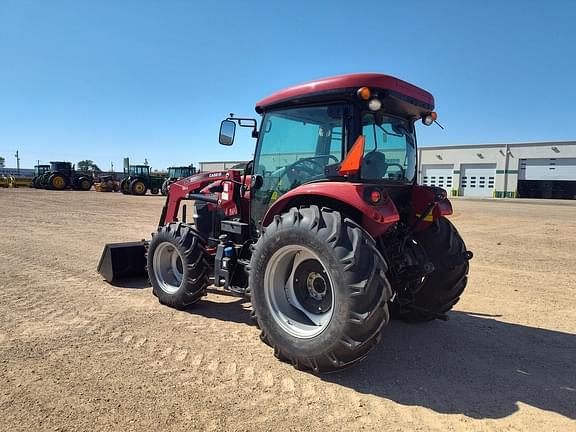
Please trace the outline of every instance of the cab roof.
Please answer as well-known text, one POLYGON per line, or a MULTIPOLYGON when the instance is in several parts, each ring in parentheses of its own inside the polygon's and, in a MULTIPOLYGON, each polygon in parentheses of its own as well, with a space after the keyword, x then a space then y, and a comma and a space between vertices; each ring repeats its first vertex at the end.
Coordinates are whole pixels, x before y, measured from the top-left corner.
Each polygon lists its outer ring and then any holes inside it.
POLYGON ((307 82, 281 90, 259 101, 255 108, 257 112, 261 113, 269 109, 286 105, 291 105, 301 103, 314 102, 315 99, 324 100, 328 97, 348 97, 355 96, 357 90, 361 87, 367 87, 374 91, 380 91, 400 98, 427 111, 432 111, 434 107, 434 98, 430 93, 412 84, 389 75, 374 73, 358 73, 330 77, 307 82))

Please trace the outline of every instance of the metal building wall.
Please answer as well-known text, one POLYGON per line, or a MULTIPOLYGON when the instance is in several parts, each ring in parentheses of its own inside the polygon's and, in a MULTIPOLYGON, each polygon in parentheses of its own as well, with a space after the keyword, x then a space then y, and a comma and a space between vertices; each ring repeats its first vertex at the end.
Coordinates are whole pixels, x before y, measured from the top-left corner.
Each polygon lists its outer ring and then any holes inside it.
MULTIPOLYGON (((496 165, 493 197, 516 197, 518 188, 518 179, 522 160, 545 159, 567 159, 576 158, 576 141, 563 142, 516 143, 506 144, 470 145, 427 147, 420 147, 419 151, 418 172, 418 181, 424 184, 425 170, 432 167, 453 165, 450 193, 454 195, 463 195, 462 178, 462 172, 467 166, 476 165, 496 165)), ((576 179, 576 166, 573 173, 576 179)))

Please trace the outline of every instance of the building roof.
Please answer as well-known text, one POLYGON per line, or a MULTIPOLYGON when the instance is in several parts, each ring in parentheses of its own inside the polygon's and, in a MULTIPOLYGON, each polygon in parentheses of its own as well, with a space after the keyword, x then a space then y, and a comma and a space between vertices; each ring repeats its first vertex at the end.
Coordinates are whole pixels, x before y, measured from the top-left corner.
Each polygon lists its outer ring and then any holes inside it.
POLYGON ((553 146, 561 146, 576 145, 576 141, 545 141, 541 142, 527 142, 505 143, 477 144, 460 144, 452 145, 432 146, 428 146, 419 144, 419 149, 424 150, 445 150, 456 149, 479 148, 495 148, 508 146, 509 147, 530 147, 553 146))

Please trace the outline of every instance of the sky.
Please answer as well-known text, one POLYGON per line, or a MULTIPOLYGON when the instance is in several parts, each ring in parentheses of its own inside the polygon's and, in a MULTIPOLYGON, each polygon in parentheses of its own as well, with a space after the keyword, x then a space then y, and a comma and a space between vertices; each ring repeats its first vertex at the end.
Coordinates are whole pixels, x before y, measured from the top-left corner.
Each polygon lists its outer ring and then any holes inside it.
POLYGON ((146 157, 153 169, 212 160, 250 160, 255 144, 247 130, 240 130, 232 148, 218 145, 219 122, 232 112, 239 116, 256 117, 254 103, 273 92, 301 82, 344 73, 377 72, 393 75, 426 89, 435 96, 439 121, 445 128, 420 126, 417 130, 419 146, 563 140, 576 140, 576 2, 567 0, 451 1, 258 1, 108 0, 88 1, 0 0, 0 155, 5 157, 8 168, 16 165, 14 154, 18 149, 22 168, 53 160, 93 160, 103 169, 121 169, 123 157, 130 157, 131 163, 142 163, 146 157))

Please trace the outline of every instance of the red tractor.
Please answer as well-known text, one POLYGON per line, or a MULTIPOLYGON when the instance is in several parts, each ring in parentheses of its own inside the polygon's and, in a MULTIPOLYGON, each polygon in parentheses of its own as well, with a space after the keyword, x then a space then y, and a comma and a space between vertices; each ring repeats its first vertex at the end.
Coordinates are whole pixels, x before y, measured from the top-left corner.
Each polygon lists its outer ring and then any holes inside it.
POLYGON ((457 303, 465 287, 471 254, 447 217, 453 211, 444 189, 417 185, 416 120, 430 126, 436 119, 433 95, 413 85, 383 74, 355 74, 326 78, 286 89, 257 102, 256 112, 262 116, 259 129, 255 119, 230 117, 221 123, 220 144, 232 145, 237 127, 249 127, 256 142, 255 158, 242 175, 236 170, 199 174, 172 183, 158 228, 149 242, 107 245, 98 268, 108 282, 146 269, 155 294, 163 305, 184 309, 204 297, 210 285, 249 298, 264 341, 274 348, 275 355, 297 367, 318 372, 332 371, 357 363, 377 344, 390 316, 412 322, 446 319, 446 313, 457 303), (187 219, 187 200, 193 202, 193 221, 187 219))

